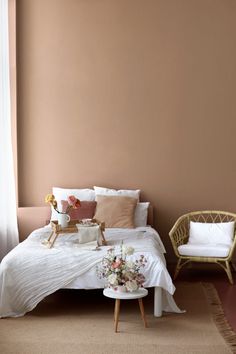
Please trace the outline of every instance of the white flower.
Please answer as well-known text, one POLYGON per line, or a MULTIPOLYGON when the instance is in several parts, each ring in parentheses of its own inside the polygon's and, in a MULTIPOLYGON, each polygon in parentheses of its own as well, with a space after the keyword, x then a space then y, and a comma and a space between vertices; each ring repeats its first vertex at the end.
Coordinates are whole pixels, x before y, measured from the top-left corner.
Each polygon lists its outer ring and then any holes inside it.
POLYGON ((127 290, 131 292, 137 290, 145 282, 145 278, 140 272, 141 267, 143 267, 147 261, 142 254, 139 260, 133 261, 129 258, 133 257, 125 257, 134 254, 134 248, 130 246, 121 244, 120 247, 120 255, 115 254, 114 249, 110 249, 107 251, 107 255, 104 256, 102 260, 101 266, 97 268, 97 274, 100 279, 104 278, 106 280, 106 284, 111 287, 114 288, 119 285, 126 285, 127 290))
POLYGON ((134 273, 131 271, 127 271, 125 275, 125 277, 129 279, 129 280, 133 280, 134 278, 134 273))
POLYGON ((125 255, 132 255, 134 252, 134 248, 130 246, 127 246, 123 245, 122 248, 122 253, 125 255))
POLYGON ((134 269, 135 263, 131 261, 127 261, 126 264, 127 268, 134 269))
POLYGON ((125 285, 126 285, 127 290, 131 292, 136 291, 138 289, 138 285, 136 281, 134 280, 129 280, 131 281, 127 281, 125 285))
POLYGON ((110 274, 108 277, 108 282, 112 285, 117 285, 118 284, 117 279, 117 275, 115 274, 110 274))

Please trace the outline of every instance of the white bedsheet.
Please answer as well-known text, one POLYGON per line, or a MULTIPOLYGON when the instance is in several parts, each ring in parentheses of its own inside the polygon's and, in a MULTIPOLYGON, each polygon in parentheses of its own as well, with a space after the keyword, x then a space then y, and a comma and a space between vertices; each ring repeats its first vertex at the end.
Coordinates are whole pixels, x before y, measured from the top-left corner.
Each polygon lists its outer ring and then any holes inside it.
POLYGON ((105 237, 108 242, 108 246, 104 246, 98 251, 94 251, 96 243, 78 244, 77 234, 69 234, 59 235, 55 243, 53 248, 49 249, 42 244, 43 240, 47 239, 51 231, 50 225, 46 227, 36 230, 23 242, 13 249, 2 261, 0 265, 0 317, 15 317, 22 316, 27 312, 32 310, 43 298, 61 288, 95 289, 104 287, 104 281, 100 279, 96 276, 96 267, 100 262, 109 247, 116 246, 119 253, 119 246, 121 241, 134 247, 135 251, 134 255, 130 256, 131 259, 138 257, 140 254, 144 254, 147 259, 147 265, 142 269, 146 279, 144 287, 160 287, 164 289, 165 299, 163 302, 163 310, 179 312, 179 310, 170 296, 176 291, 165 265, 165 260, 164 256, 165 250, 159 236, 155 230, 150 227, 131 229, 106 229, 105 233, 105 237), (167 302, 170 306, 165 306, 167 302))

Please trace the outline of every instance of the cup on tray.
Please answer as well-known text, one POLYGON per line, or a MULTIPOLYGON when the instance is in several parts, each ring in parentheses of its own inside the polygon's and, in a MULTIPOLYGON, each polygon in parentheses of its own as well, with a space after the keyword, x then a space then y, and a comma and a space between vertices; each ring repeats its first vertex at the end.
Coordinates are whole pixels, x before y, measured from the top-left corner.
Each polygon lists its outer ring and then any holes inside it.
POLYGON ((62 213, 58 213, 58 224, 61 225, 62 228, 64 228, 68 227, 68 224, 70 220, 70 216, 67 214, 62 213))

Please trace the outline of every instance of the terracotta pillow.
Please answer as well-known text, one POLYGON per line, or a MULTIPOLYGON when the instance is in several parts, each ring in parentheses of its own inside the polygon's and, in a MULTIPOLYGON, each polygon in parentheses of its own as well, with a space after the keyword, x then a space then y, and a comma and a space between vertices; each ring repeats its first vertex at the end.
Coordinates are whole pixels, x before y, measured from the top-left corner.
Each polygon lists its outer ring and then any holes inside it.
POLYGON ((124 196, 105 196, 97 195, 97 203, 96 212, 94 218, 95 218, 102 222, 105 222, 105 228, 134 228, 134 214, 135 208, 137 204, 137 199, 135 198, 124 196))
MULTIPOLYGON (((70 209, 69 214, 71 220, 78 220, 87 219, 91 219, 94 217, 96 206, 96 201, 81 201, 81 206, 77 209, 70 209)), ((62 207, 62 211, 65 212, 68 205, 68 202, 64 200, 61 200, 62 207)))

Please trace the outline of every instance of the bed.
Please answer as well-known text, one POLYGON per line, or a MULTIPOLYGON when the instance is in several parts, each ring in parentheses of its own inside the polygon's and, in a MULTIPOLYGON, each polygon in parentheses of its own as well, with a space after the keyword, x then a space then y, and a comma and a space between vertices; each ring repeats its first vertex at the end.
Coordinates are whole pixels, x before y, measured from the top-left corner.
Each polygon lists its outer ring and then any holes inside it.
MULTIPOLYGON (((106 246, 96 247, 96 242, 78 243, 78 233, 60 234, 52 248, 45 247, 45 243, 51 232, 50 224, 35 230, 3 259, 0 265, 0 318, 9 317, 20 317, 35 308, 39 302, 47 296, 62 288, 75 289, 103 289, 105 285, 104 279, 98 278, 96 270, 110 247, 114 248, 115 252, 119 253, 121 243, 134 248, 134 254, 129 256, 132 261, 139 258, 142 253, 148 261, 142 271, 145 277, 144 287, 154 287, 154 315, 160 317, 163 311, 178 313, 182 312, 175 303, 173 296, 175 289, 167 269, 164 255, 165 249, 159 235, 153 227, 147 225, 152 223, 152 208, 146 213, 145 227, 136 224, 134 228, 109 227, 105 229, 106 246)), ((94 195, 91 190, 63 190, 59 189, 61 201, 69 193, 79 198, 84 197, 84 200, 94 200, 94 195)), ((144 207, 147 211, 147 204, 135 201, 135 213, 144 207)), ((130 191, 124 190, 117 193, 135 193, 139 199, 139 191, 130 191)), ((113 190, 99 188, 99 193, 103 192, 114 193, 113 190)), ((96 213, 99 203, 99 199, 97 199, 96 213)), ((133 198, 133 194, 128 197, 129 201, 133 198)), ((57 193, 57 187, 52 192, 57 193)), ((115 198, 116 202, 121 199, 115 198)))

